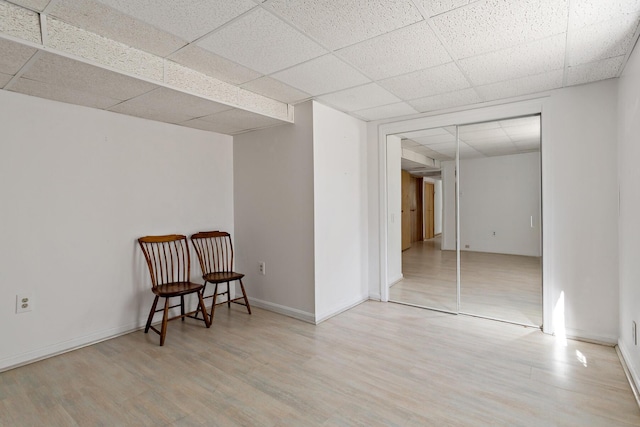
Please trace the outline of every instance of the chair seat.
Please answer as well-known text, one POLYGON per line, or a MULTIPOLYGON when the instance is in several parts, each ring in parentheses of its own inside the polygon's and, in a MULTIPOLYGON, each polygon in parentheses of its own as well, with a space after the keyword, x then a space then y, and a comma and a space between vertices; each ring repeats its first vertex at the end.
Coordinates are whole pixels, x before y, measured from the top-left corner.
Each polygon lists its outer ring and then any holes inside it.
POLYGON ((239 273, 231 271, 232 272, 214 272, 205 274, 202 276, 205 281, 212 283, 220 283, 238 280, 243 278, 244 274, 239 273))
POLYGON ((157 295, 163 297, 169 297, 185 295, 191 293, 195 292, 199 292, 203 287, 203 285, 190 282, 174 282, 160 285, 153 289, 153 292, 157 295))

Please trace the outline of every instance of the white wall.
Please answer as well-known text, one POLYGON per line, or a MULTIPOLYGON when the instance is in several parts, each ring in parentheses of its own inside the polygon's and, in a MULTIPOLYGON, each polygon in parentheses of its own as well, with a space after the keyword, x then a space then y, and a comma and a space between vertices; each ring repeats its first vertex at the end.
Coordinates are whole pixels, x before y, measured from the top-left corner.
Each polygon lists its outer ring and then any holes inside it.
MULTIPOLYGON (((523 154, 473 159, 464 159, 460 161, 460 220, 461 250, 531 256, 539 257, 541 253, 540 242, 540 153, 527 153, 523 154), (531 216, 533 216, 533 229, 531 225, 531 216)), ((448 202, 447 220, 451 223, 455 223, 455 203, 448 202)), ((448 174, 447 186, 454 187, 454 174, 448 174)))
POLYGON ((441 246, 442 250, 456 250, 456 211, 455 164, 454 160, 441 162, 442 172, 442 198, 443 206, 442 231, 441 246))
POLYGON ((401 216, 402 212, 401 173, 401 157, 402 153, 401 142, 401 138, 394 135, 389 135, 386 140, 386 150, 387 162, 386 166, 387 174, 387 221, 387 238, 388 256, 387 263, 388 267, 386 281, 387 285, 391 285, 402 279, 402 233, 401 226, 402 220, 401 216))
POLYGON ((619 169, 618 175, 620 194, 619 228, 618 233, 619 241, 620 317, 620 336, 618 343, 637 385, 640 386, 640 345, 635 345, 632 339, 631 326, 632 320, 640 327, 640 248, 638 244, 640 236, 640 166, 640 50, 637 45, 619 81, 618 95, 619 99, 618 120, 619 125, 618 154, 619 169))
MULTIPOLYGON (((0 228, 2 243, 0 250, 0 370, 12 366, 132 330, 143 325, 153 300, 147 270, 135 239, 143 235, 177 233, 187 234, 204 229, 224 229, 233 231, 232 137, 26 96, 0 90, 0 126, 2 137, 0 146, 0 228), (33 292, 35 307, 32 312, 15 314, 15 296, 22 292, 33 292)), ((193 280, 201 280, 197 259, 192 255, 193 280)), ((150 332, 149 339, 157 344, 158 336, 150 332)))
POLYGON ((438 234, 442 233, 443 227, 443 184, 441 179, 436 179, 438 180, 434 180, 434 233, 438 234))
POLYGON ((313 101, 313 142, 315 277, 315 313, 316 323, 368 299, 367 266, 367 212, 366 153, 366 126, 364 122, 313 101))
POLYGON ((314 278, 314 217, 313 122, 311 101, 296 106, 295 124, 278 126, 273 128, 242 134, 234 137, 234 196, 236 235, 235 240, 236 261, 237 269, 246 274, 245 285, 249 297, 253 304, 311 322, 315 321, 314 278), (258 275, 258 264, 263 260, 266 264, 266 275, 258 275))
MULTIPOLYGON (((553 332, 554 324, 550 312, 564 294, 565 303, 563 313, 567 334, 607 342, 617 342, 619 326, 618 305, 618 283, 617 182, 615 173, 617 166, 616 142, 617 138, 617 80, 609 80, 555 91, 540 100, 525 102, 504 101, 499 105, 482 109, 475 107, 462 111, 427 117, 429 128, 456 123, 457 118, 473 117, 484 121, 512 115, 521 115, 523 111, 531 112, 533 103, 543 106, 542 115, 543 224, 544 232, 543 261, 545 286, 548 291, 545 295, 546 332, 553 332)), ((381 144, 373 145, 370 138, 370 167, 380 171, 383 161, 376 156, 381 144)), ((372 209, 369 220, 380 226, 381 209, 372 209)), ((372 283, 371 295, 380 293, 379 281, 372 283)), ((378 256, 378 264, 370 266, 370 271, 384 271, 378 256)), ((382 191, 379 174, 371 182, 382 191)), ((392 125, 394 131, 399 132, 404 124, 392 125)), ((371 252, 380 252, 379 245, 370 247, 371 252)), ((369 129, 376 129, 379 123, 369 124, 369 129)), ((445 220, 444 231, 449 229, 445 220)))

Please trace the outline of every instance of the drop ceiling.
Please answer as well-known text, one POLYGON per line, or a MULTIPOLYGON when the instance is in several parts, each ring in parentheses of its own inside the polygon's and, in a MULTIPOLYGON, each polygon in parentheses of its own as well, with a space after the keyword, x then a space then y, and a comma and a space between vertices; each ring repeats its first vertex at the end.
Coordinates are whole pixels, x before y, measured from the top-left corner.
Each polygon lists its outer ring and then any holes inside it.
POLYGON ((233 134, 294 121, 294 105, 311 98, 367 121, 396 117, 532 94, 619 76, 638 37, 640 0, 193 0, 130 1, 126 0, 0 0, 0 88, 12 91, 195 128, 233 134))

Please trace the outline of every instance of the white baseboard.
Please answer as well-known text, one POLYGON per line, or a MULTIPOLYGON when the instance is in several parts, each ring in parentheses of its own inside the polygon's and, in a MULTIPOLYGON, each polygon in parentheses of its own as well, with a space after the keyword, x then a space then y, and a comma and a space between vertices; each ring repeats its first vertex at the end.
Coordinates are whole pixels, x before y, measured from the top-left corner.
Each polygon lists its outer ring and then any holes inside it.
POLYGON ((372 300, 377 301, 381 301, 381 297, 380 293, 369 293, 369 299, 372 300))
POLYGON ((616 336, 601 335, 590 333, 586 331, 582 330, 566 328, 565 331, 566 338, 598 344, 612 346, 612 347, 616 345, 618 341, 618 337, 616 336))
POLYGON ((315 316, 311 313, 278 304, 249 297, 250 304, 253 306, 277 313, 281 314, 300 320, 310 323, 315 324, 315 316))
POLYGON ((347 303, 338 308, 331 311, 327 313, 325 313, 320 316, 316 316, 315 323, 318 324, 328 319, 348 310, 370 299, 368 296, 364 297, 358 298, 358 300, 353 302, 347 303))
POLYGON ((146 322, 146 319, 142 321, 104 330, 80 337, 58 343, 9 357, 0 360, 0 372, 9 370, 68 352, 91 345, 113 338, 130 333, 143 328, 146 322))
POLYGON ((629 352, 622 340, 618 340, 618 344, 616 348, 621 363, 627 376, 628 380, 633 392, 637 403, 640 407, 640 389, 638 388, 640 385, 640 374, 638 371, 639 367, 637 367, 632 364, 628 363, 632 360, 629 352))

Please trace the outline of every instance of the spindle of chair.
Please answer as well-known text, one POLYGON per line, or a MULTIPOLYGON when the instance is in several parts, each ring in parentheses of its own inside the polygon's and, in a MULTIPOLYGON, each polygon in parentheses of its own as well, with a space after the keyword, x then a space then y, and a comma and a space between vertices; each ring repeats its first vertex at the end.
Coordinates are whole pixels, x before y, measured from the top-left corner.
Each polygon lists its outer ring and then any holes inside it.
POLYGON ((218 295, 227 295, 226 305, 230 307, 232 302, 238 304, 246 306, 249 314, 251 314, 251 309, 242 280, 244 274, 233 272, 234 254, 230 233, 222 231, 209 231, 194 234, 190 238, 193 244, 197 254, 205 282, 202 293, 204 295, 208 282, 214 284, 214 291, 212 295, 204 296, 205 299, 209 298, 213 298, 211 310, 211 319, 213 319, 216 305, 224 304, 224 301, 218 304, 217 299, 218 295), (243 296, 231 299, 230 284, 234 281, 239 281, 243 296), (226 283, 227 287, 226 291, 218 293, 218 285, 221 283, 226 283))
POLYGON ((151 329, 160 335, 160 345, 164 344, 166 335, 167 321, 187 317, 205 321, 205 326, 210 327, 210 320, 206 312, 203 298, 200 292, 204 285, 189 282, 190 262, 189 249, 185 235, 148 236, 139 238, 138 242, 145 257, 151 278, 152 290, 155 296, 145 328, 145 334, 151 329), (198 294, 198 309, 185 314, 184 296, 189 294, 198 294), (160 331, 151 325, 154 315, 159 311, 163 312, 162 326, 160 331), (168 310, 180 306, 180 315, 168 319, 168 310), (165 298, 164 308, 156 310, 158 301, 161 297, 165 298), (180 304, 170 305, 170 298, 180 296, 180 304), (197 317, 197 311, 203 312, 203 320, 197 317))

